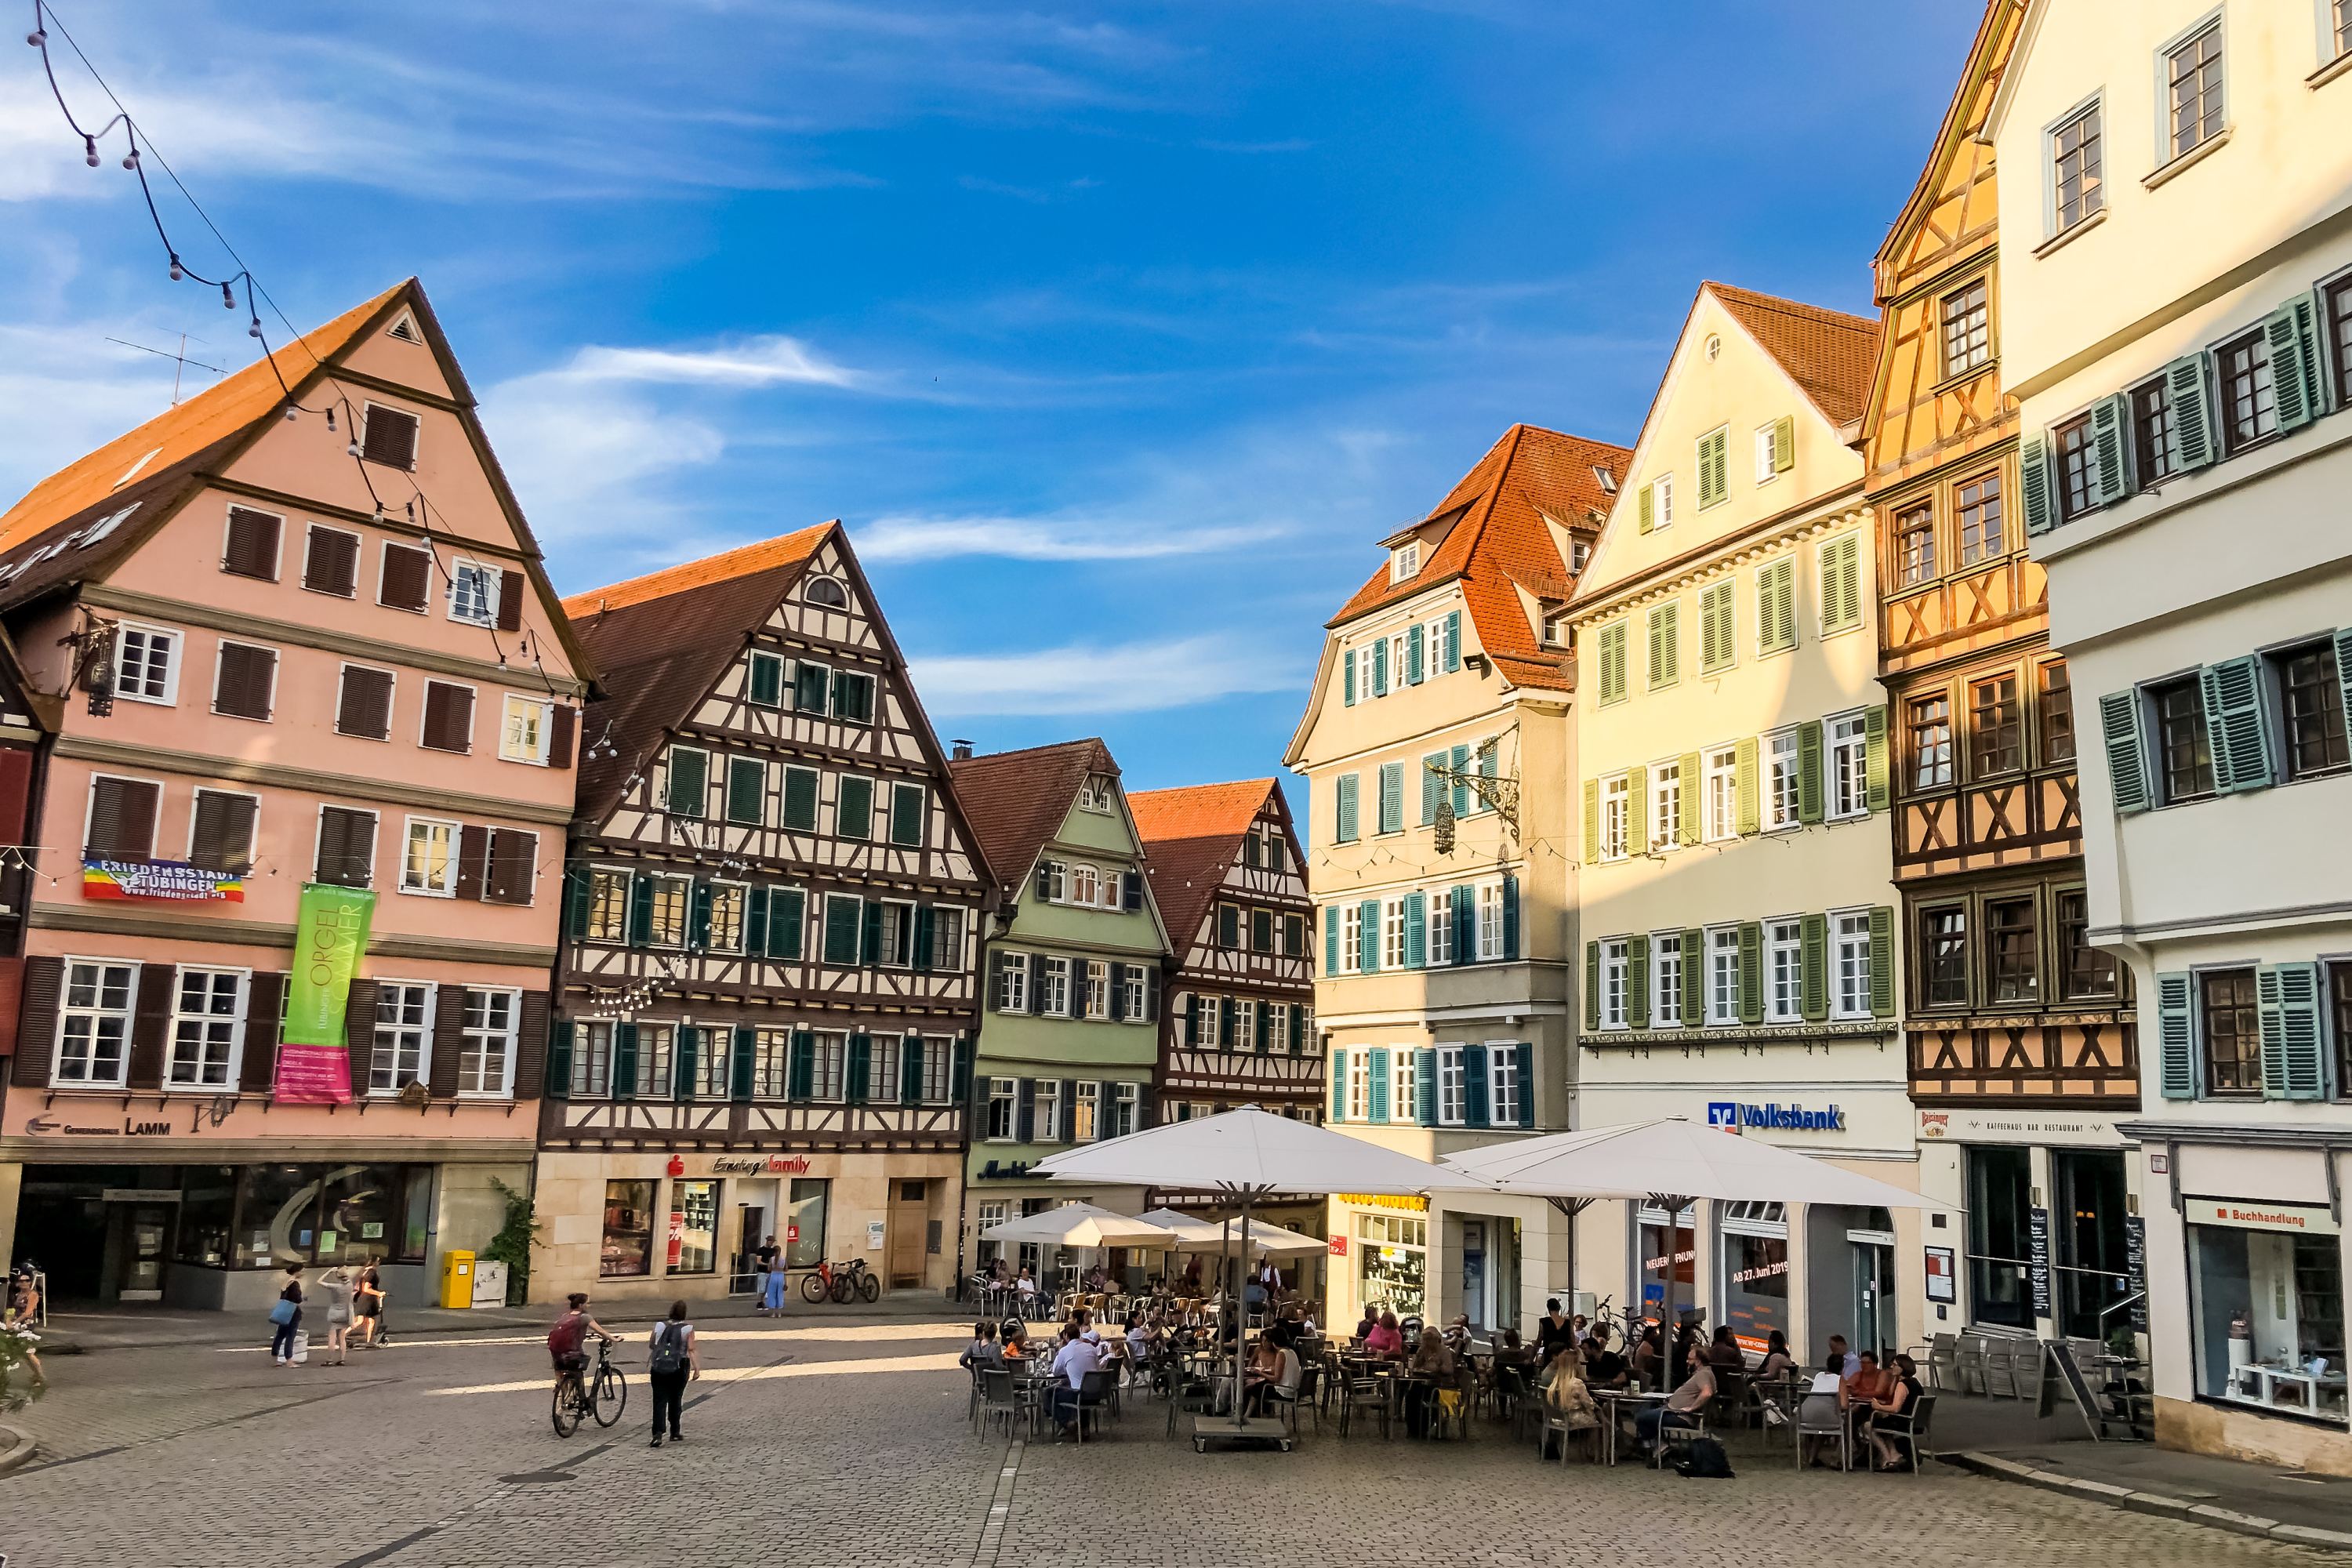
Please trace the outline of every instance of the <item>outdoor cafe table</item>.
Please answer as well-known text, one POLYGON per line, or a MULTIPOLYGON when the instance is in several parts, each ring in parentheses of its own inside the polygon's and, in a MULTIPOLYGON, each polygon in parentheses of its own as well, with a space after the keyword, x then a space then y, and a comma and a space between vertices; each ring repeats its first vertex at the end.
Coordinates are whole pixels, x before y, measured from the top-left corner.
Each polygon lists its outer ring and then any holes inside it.
POLYGON ((1596 1389, 1590 1392, 1603 1412, 1602 1428, 1604 1462, 1613 1467, 1617 1462, 1621 1419, 1629 1419, 1643 1407, 1664 1405, 1670 1395, 1664 1392, 1636 1392, 1616 1389, 1596 1389))

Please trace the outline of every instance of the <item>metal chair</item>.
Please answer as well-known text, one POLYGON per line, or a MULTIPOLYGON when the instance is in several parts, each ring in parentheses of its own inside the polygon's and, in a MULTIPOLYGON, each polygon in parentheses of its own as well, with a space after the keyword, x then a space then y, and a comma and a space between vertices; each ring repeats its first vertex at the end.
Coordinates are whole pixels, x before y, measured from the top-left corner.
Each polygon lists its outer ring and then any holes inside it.
POLYGON ((1339 1415, 1339 1431, 1342 1438, 1349 1434, 1357 1411, 1377 1416, 1382 1437, 1387 1440, 1391 1435, 1391 1407, 1389 1377, 1376 1375, 1348 1378, 1342 1395, 1339 1415))
POLYGON ((1656 1431, 1656 1439, 1650 1456, 1651 1468, 1663 1468, 1671 1443, 1670 1433, 1682 1441, 1708 1436, 1708 1419, 1706 1410, 1684 1412, 1662 1409, 1660 1422, 1656 1431))
POLYGON ((1841 1471, 1850 1471, 1852 1468, 1852 1436, 1845 1410, 1833 1410, 1828 1425, 1808 1420, 1805 1411, 1805 1402, 1801 1400, 1792 1422, 1795 1434, 1795 1462, 1798 1468, 1803 1469, 1807 1463, 1806 1447, 1808 1439, 1835 1440, 1841 1471))
POLYGON ((1899 1414, 1875 1414, 1872 1419, 1872 1431, 1896 1440, 1905 1451, 1911 1473, 1918 1474, 1924 1441, 1929 1435, 1937 1394, 1924 1391, 1918 1397, 1911 1410, 1899 1414))
POLYGON ((1955 1371, 1957 1393, 1988 1394, 1986 1342, 1979 1336, 1964 1331, 1958 1338, 1955 1371))
POLYGON ((1539 1461, 1549 1458, 1553 1437, 1558 1435, 1559 1461, 1565 1468, 1571 1439, 1589 1436, 1591 1440, 1591 1461, 1598 1465, 1601 1460, 1603 1434, 1601 1421, 1581 1413, 1557 1409, 1530 1398, 1526 1404, 1538 1412, 1540 1424, 1538 1436, 1539 1461))
POLYGON ((2010 1348, 2011 1375, 2016 1396, 2021 1400, 2038 1400, 2048 1359, 2040 1340, 2021 1340, 2013 1342, 2010 1348))
POLYGON ((1323 1368, 1319 1363, 1307 1362, 1297 1365, 1293 1379, 1286 1384, 1276 1384, 1265 1396, 1277 1406, 1292 1435, 1297 1436, 1299 1409, 1305 1408, 1313 1413, 1318 1433, 1321 1427, 1322 1411, 1317 1401, 1323 1368))
POLYGON ((1216 1395, 1213 1384, 1205 1379, 1188 1377, 1180 1371, 1169 1394, 1166 1436, 1171 1438, 1176 1436, 1179 1413, 1213 1414, 1216 1395))
POLYGON ((1012 1373, 999 1369, 985 1369, 980 1373, 982 1429, 983 1433, 1001 1417, 1004 1423, 1008 1440, 1013 1436, 1016 1426, 1030 1423, 1031 1406, 1019 1394, 1012 1373))
POLYGON ((1099 1426, 1104 1416, 1112 1412, 1117 1390, 1116 1373, 1107 1369, 1098 1369, 1084 1373, 1077 1390, 1073 1415, 1077 1440, 1082 1447, 1089 1424, 1099 1426))
POLYGON ((1959 1342, 1958 1334, 1939 1333, 1931 1337, 1925 1360, 1928 1373, 1929 1387, 1936 1389, 1959 1389, 1959 1342))

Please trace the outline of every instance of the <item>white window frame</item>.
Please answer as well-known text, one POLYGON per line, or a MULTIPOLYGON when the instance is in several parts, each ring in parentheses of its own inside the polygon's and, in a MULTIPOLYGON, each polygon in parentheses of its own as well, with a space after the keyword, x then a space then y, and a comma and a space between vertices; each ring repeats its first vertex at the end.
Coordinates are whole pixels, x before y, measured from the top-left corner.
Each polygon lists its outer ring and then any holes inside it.
POLYGON ((1867 733, 1864 710, 1857 710, 1823 720, 1823 802, 1825 820, 1833 822, 1857 819, 1868 816, 1867 733))
POLYGON ((1395 547, 1391 552, 1390 581, 1393 584, 1405 582, 1416 575, 1420 568, 1421 541, 1416 538, 1395 547))
POLYGON ((1082 862, 1069 864, 1065 878, 1060 880, 1063 901, 1074 905, 1092 905, 1098 900, 1100 873, 1095 866, 1082 862))
MULTIPOLYGON (((254 860, 258 861, 261 824, 260 809, 262 798, 258 794, 224 789, 213 784, 196 785, 192 791, 188 819, 187 847, 183 858, 193 863, 194 844, 201 797, 208 795, 247 799, 254 805, 252 856, 254 860)), ((89 805, 86 797, 86 815, 89 805)))
POLYGON ((2046 124, 2041 138, 2041 178, 2045 240, 2075 231, 2103 216, 2109 205, 2104 193, 2111 179, 2107 131, 2104 121, 2104 89, 2088 95, 2046 124), (2058 216, 2056 142, 2061 133, 2085 115, 2098 115, 2101 147, 2101 206, 2061 229, 2058 216))
POLYGON ((1417 1047, 1410 1045, 1391 1046, 1389 1121, 1395 1124, 1412 1124, 1417 1122, 1418 1072, 1417 1047))
POLYGON ((542 767, 550 765, 551 748, 552 712, 555 705, 551 700, 509 691, 502 694, 499 745, 499 754, 501 760, 542 767), (509 740, 517 705, 538 710, 535 750, 527 752, 510 749, 509 740))
POLYGON ((1759 826, 1765 832, 1791 830, 1801 826, 1801 753, 1798 727, 1792 726, 1764 733, 1759 739, 1760 796, 1759 826), (1785 761, 1785 771, 1777 771, 1785 761), (1776 780, 1785 778, 1785 786, 1776 780))
POLYGON ((127 1080, 140 984, 144 964, 115 957, 68 955, 62 958, 57 1027, 53 1046, 51 1082, 59 1088, 110 1088, 122 1086, 127 1080), (95 1047, 102 1023, 109 1018, 120 1018, 121 1027, 117 1070, 110 1077, 67 1077, 63 1048, 69 1024, 79 1016, 89 1018, 90 1062, 97 1060, 95 1047), (73 973, 78 964, 98 970, 95 993, 99 1005, 84 1007, 72 1006, 73 973), (120 1009, 104 1006, 105 970, 120 969, 127 973, 120 1009))
MULTIPOLYGON (((314 587, 298 578, 297 585, 304 591, 317 593, 326 596, 356 600, 365 542, 364 536, 356 531, 338 528, 315 521, 308 521, 305 530, 305 577, 311 539, 320 533, 337 534, 352 540, 353 547, 353 581, 349 594, 336 594, 327 590, 314 587)), ((284 531, 281 528, 281 550, 284 531)))
POLYGON ((268 723, 273 721, 276 710, 276 700, 282 660, 281 651, 273 645, 236 637, 224 637, 216 640, 215 671, 212 692, 206 710, 215 716, 226 717, 243 721, 268 723), (218 687, 226 648, 232 645, 268 653, 271 656, 269 689, 265 700, 266 715, 258 718, 250 715, 227 712, 218 707, 218 687))
POLYGON ((1706 1027, 1737 1026, 1740 1021, 1738 927, 1707 927, 1703 938, 1706 958, 1704 992, 1706 1027))
POLYGON ((1440 888, 1425 891, 1425 961, 1428 967, 1450 966, 1454 961, 1454 923, 1451 888, 1440 888))
POLYGON ((646 873, 651 885, 648 905, 649 914, 647 946, 651 948, 675 948, 682 951, 688 948, 691 936, 691 908, 692 877, 686 873, 646 873), (665 941, 659 911, 665 887, 671 884, 681 885, 683 889, 676 942, 665 941))
POLYGON ((437 685, 465 690, 470 694, 467 712, 468 725, 464 751, 443 752, 446 755, 472 755, 481 709, 478 687, 471 683, 434 676, 426 679, 421 692, 415 742, 421 749, 438 750, 425 746, 424 731, 429 716, 429 696, 431 688, 437 685))
POLYGON ((1630 1027, 1630 938, 1605 938, 1600 944, 1600 980, 1597 1017, 1600 1029, 1621 1030, 1630 1027))
POLYGON ((1155 1021, 1148 1016, 1150 999, 1148 974, 1143 965, 1129 964, 1120 984, 1124 991, 1124 1005, 1121 1010, 1122 1021, 1130 1024, 1149 1024, 1155 1021))
POLYGON ((447 619, 460 625, 495 628, 498 619, 504 569, 467 556, 453 556, 448 567, 445 595, 445 612, 447 619), (460 613, 461 587, 470 572, 480 584, 484 608, 480 616, 460 613))
POLYGON ((985 1142, 1012 1144, 1018 1139, 1018 1111, 1019 1080, 1013 1078, 991 1076, 988 1079, 988 1094, 984 1114, 985 1142), (1001 1104, 1005 1107, 1002 1132, 998 1131, 996 1108, 1001 1104))
POLYGON ((1442 1126, 1461 1126, 1466 1124, 1466 1076, 1464 1046, 1441 1044, 1436 1048, 1437 1121, 1442 1126))
POLYGON ((1085 969, 1085 1016, 1090 1019, 1108 1019, 1110 1016, 1110 981, 1108 962, 1100 960, 1087 960, 1085 969))
POLYGON ((1065 955, 1046 955, 1042 965, 1036 1012, 1039 1016, 1073 1017, 1072 961, 1065 955))
POLYGON ((2226 29, 2225 7, 2217 5, 2158 46, 2152 63, 2155 119, 2152 172, 2162 174, 2173 163, 2186 163, 2228 140, 2235 125, 2231 112, 2234 98, 2230 79, 2232 52, 2226 29), (2215 34, 2221 47, 2222 121, 2215 132, 2182 153, 2173 153, 2171 131, 2171 87, 2173 57, 2210 34, 2215 34))
POLYGON ((460 989, 461 1014, 458 1098, 472 1100, 511 1100, 520 1030, 522 992, 520 988, 468 985, 460 989), (487 995, 503 995, 509 999, 505 1029, 478 1028, 471 1022, 470 994, 478 992, 487 995), (488 1044, 494 1041, 499 1046, 500 1062, 499 1081, 495 1089, 480 1082, 479 1062, 469 1071, 467 1057, 485 1055, 488 1044), (472 1088, 466 1087, 469 1078, 477 1080, 472 1088))
POLYGON ((412 815, 404 817, 401 868, 396 890, 405 895, 455 899, 461 870, 463 822, 459 820, 412 815), (443 878, 437 887, 430 879, 412 884, 410 872, 412 845, 415 842, 419 828, 447 828, 448 852, 443 878))
POLYGON ((270 573, 267 579, 254 579, 276 584, 282 580, 284 550, 289 519, 285 514, 268 510, 240 500, 224 511, 219 555, 225 574, 242 574, 226 573, 226 563, 229 541, 234 522, 234 510, 244 510, 276 520, 278 526, 274 544, 270 573))
POLYGON ((1353 1048, 1346 1053, 1346 1072, 1348 1121, 1360 1123, 1370 1121, 1370 1053, 1366 1048, 1353 1048))
POLYGON ((1648 770, 1649 800, 1645 804, 1645 826, 1650 854, 1666 853, 1679 847, 1683 782, 1680 776, 1680 760, 1653 762, 1648 770))
POLYGON ((1649 482, 1654 493, 1652 531, 1662 531, 1671 527, 1674 521, 1674 476, 1671 471, 1657 476, 1649 482))
POLYGON ((239 1083, 252 970, 230 966, 188 964, 174 966, 163 1050, 163 1088, 169 1092, 234 1093, 239 1083), (204 1026, 225 1022, 227 1026, 226 1051, 218 1082, 187 1079, 181 1074, 181 1024, 193 1021, 204 1026), (191 1015, 183 1010, 184 981, 191 974, 203 974, 215 982, 224 978, 230 982, 233 1011, 225 1017, 208 1011, 191 1015))
MULTIPOLYGON (((743 956, 748 947, 749 884, 744 881, 712 879, 707 884, 711 888, 710 939, 704 952, 743 956), (721 945, 720 900, 730 895, 738 901, 733 934, 733 946, 721 945)), ((895 907, 911 910, 912 904, 901 904, 895 907)), ((886 910, 894 906, 886 902, 886 910)), ((909 943, 912 939, 909 927, 909 943)))
POLYGON ((399 676, 395 668, 348 660, 339 662, 334 713, 329 721, 331 732, 340 738, 359 739, 376 743, 391 744, 394 731, 393 718, 399 696, 399 676), (342 731, 336 726, 341 715, 345 683, 349 674, 353 668, 389 677, 386 697, 386 719, 384 733, 380 736, 362 735, 342 731))
POLYGON ((1114 1121, 1109 1131, 1108 1136, 1124 1136, 1135 1131, 1141 1095, 1141 1086, 1135 1081, 1117 1083, 1114 1093, 1114 1121))
POLYGON ((1087 811, 1107 814, 1113 810, 1116 797, 1115 789, 1108 775, 1088 774, 1082 784, 1077 803, 1080 808, 1087 811))
POLYGON ((1030 965, 1028 953, 999 952, 995 956, 1000 974, 1004 977, 1003 991, 1005 1005, 999 1011, 1013 1015, 1027 1015, 1030 1011, 1030 965))
POLYGON ((1474 897, 1474 930, 1476 944, 1475 960, 1482 962, 1496 961, 1504 957, 1504 939, 1502 886, 1498 880, 1476 883, 1474 897))
POLYGON ((1725 842, 1738 837, 1738 749, 1734 744, 1707 749, 1702 752, 1702 841, 1709 843, 1725 842))
POLYGON ((1349 903, 1340 907, 1340 973, 1346 973, 1361 972, 1361 913, 1360 904, 1349 903))
MULTIPOLYGON (((371 1021, 369 1058, 363 1068, 365 1096, 379 1099, 396 1097, 407 1081, 425 1081, 428 1073, 437 1004, 437 982, 387 978, 378 980, 376 1017, 371 1021), (384 1002, 398 991, 404 1003, 409 991, 423 992, 422 1019, 419 1024, 385 1023, 383 1011, 384 1002), (388 1087, 378 1087, 375 1080, 377 1059, 387 1050, 386 1031, 394 1036, 390 1047, 390 1068, 394 1080, 388 1087), (401 1077, 401 1060, 404 1048, 399 1037, 413 1031, 415 1035, 413 1068, 406 1078, 401 1077)), ((604 1089, 589 1089, 584 1092, 598 1098, 610 1089, 609 1040, 604 1066, 604 1089)))
POLYGON ((1777 421, 1757 427, 1754 433, 1754 484, 1759 488, 1772 482, 1780 476, 1776 465, 1777 444, 1774 435, 1777 421))
POLYGON ((1381 968, 1386 970, 1401 970, 1406 967, 1404 904, 1402 896, 1391 896, 1381 901, 1381 936, 1379 963, 1381 968))
POLYGON ((361 887, 370 889, 376 888, 375 872, 382 850, 381 835, 383 812, 377 808, 347 806, 335 803, 322 801, 314 808, 312 845, 309 858, 309 868, 315 874, 322 844, 324 815, 331 808, 369 816, 372 824, 370 837, 371 853, 367 871, 367 879, 361 887))
POLYGON ((1688 1026, 1683 1016, 1683 975, 1686 956, 1682 952, 1683 932, 1678 930, 1651 933, 1651 1025, 1656 1028, 1681 1028, 1688 1026))
POLYGON ((1599 839, 1600 858, 1604 861, 1622 861, 1630 856, 1630 836, 1631 779, 1629 773, 1619 773, 1601 781, 1600 791, 1601 819, 1599 839))
POLYGON ((1071 1110, 1072 1141, 1078 1142, 1097 1142, 1101 1135, 1101 1086, 1098 1080, 1079 1080, 1076 1085, 1075 1099, 1071 1110))
POLYGON ((1493 1127, 1514 1127, 1519 1125, 1519 1096, 1518 1053, 1530 1048, 1525 1042, 1489 1042, 1486 1045, 1487 1084, 1487 1124, 1493 1127))
POLYGON ((367 416, 378 408, 411 420, 415 425, 415 437, 410 463, 403 471, 415 472, 420 462, 424 442, 425 422, 421 413, 393 405, 362 398, 361 427, 352 434, 363 447, 367 416))
MULTIPOLYGON (((185 647, 185 634, 174 628, 125 620, 118 626, 114 649, 116 698, 120 700, 168 707, 176 706, 177 692, 185 647), (130 634, 136 632, 148 640, 145 646, 152 648, 154 639, 162 639, 165 645, 163 691, 161 696, 144 695, 131 690, 125 672, 130 634)), ((152 656, 142 663, 152 665, 152 656)))
POLYGON ((1033 1101, 1033 1143, 1052 1143, 1063 1142, 1062 1132, 1061 1080, 1055 1079, 1036 1079, 1033 1101))
POLYGON ((1234 1004, 1235 1038, 1228 1049, 1240 1052, 1255 1052, 1259 1003, 1253 997, 1237 997, 1234 1004))
POLYGON ((1762 973, 1764 1016, 1766 1022, 1780 1024, 1799 1022, 1802 1016, 1802 921, 1793 917, 1767 919, 1762 924, 1762 973))
POLYGON ((1871 1016, 1871 948, 1868 910, 1832 910, 1828 917, 1831 1017, 1839 1021, 1865 1019, 1871 1016))

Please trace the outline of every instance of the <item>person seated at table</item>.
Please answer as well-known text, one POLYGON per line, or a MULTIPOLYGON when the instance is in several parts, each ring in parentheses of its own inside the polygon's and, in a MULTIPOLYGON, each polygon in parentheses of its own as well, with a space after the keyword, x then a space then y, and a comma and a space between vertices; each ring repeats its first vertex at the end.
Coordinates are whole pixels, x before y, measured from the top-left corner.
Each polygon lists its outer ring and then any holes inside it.
POLYGON ((1864 1352, 1857 1356, 1857 1371, 1842 1382, 1838 1398, 1839 1406, 1846 1420, 1853 1441, 1859 1446, 1865 1432, 1870 1411, 1874 1402, 1885 1393, 1890 1379, 1879 1369, 1874 1352, 1864 1352))
POLYGON ((1768 1333, 1764 1356, 1756 1372, 1758 1382, 1786 1377, 1797 1370, 1788 1347, 1785 1334, 1776 1328, 1768 1333))
POLYGON ((1494 1353, 1497 1363, 1525 1363, 1528 1359, 1528 1352, 1517 1329, 1506 1328, 1496 1337, 1494 1353))
POLYGON ((1819 1370, 1835 1374, 1843 1379, 1853 1375, 1858 1369, 1859 1358, 1849 1351, 1847 1340, 1841 1334, 1832 1334, 1828 1341, 1828 1350, 1819 1370))
POLYGON ((1265 1414, 1268 1391, 1280 1383, 1286 1370, 1285 1348, 1271 1332, 1260 1336, 1244 1367, 1244 1407, 1248 1414, 1258 1416, 1265 1414))
POLYGON ((983 1321, 974 1323, 972 1342, 959 1355, 959 1364, 969 1372, 977 1365, 987 1370, 1001 1369, 1003 1364, 1003 1353, 998 1342, 998 1327, 993 1321, 983 1321))
POLYGON ((1402 1358, 1404 1352, 1404 1344, 1396 1316, 1391 1311, 1383 1311, 1370 1331, 1364 1337, 1364 1352, 1374 1358, 1391 1360, 1402 1358))
POLYGON ((1110 1279, 1102 1263, 1097 1261, 1086 1276, 1086 1288, 1089 1292, 1101 1293, 1110 1289, 1110 1279))
POLYGON ((1354 1339, 1357 1343, 1360 1344, 1367 1341, 1380 1323, 1380 1313, 1372 1307, 1367 1305, 1355 1331, 1354 1339))
POLYGON ((1703 1411, 1714 1401, 1718 1391, 1714 1371, 1703 1346, 1692 1345, 1685 1364, 1689 1374, 1660 1407, 1643 1410, 1635 1417, 1636 1435, 1646 1451, 1654 1451, 1664 1439, 1664 1430, 1685 1424, 1674 1418, 1703 1411))
POLYGON ((1439 1387, 1451 1382, 1457 1367, 1454 1352, 1446 1347, 1443 1334, 1435 1329, 1424 1329, 1407 1367, 1412 1380, 1404 1388, 1404 1413, 1408 1436, 1418 1437, 1426 1435, 1428 1416, 1439 1387))
POLYGON ((1580 1353, 1570 1344, 1557 1351, 1542 1373, 1542 1398, 1549 1413, 1564 1419, 1569 1430, 1587 1430, 1599 1425, 1598 1408, 1583 1375, 1585 1370, 1580 1353))
POLYGON ((1705 1343, 1696 1329, 1687 1323, 1677 1330, 1674 1339, 1674 1348, 1670 1363, 1673 1367, 1681 1368, 1688 1364, 1691 1353, 1696 1348, 1705 1354, 1705 1343))
POLYGON ((1554 1298, 1547 1300, 1545 1315, 1538 1321, 1537 1328, 1536 1351, 1538 1358, 1547 1363, 1561 1343, 1574 1344, 1581 1337, 1573 1322, 1563 1313, 1559 1299, 1554 1298))
POLYGON ((1189 1259, 1181 1277, 1178 1293, 1188 1298, 1197 1298, 1202 1292, 1202 1268, 1200 1259, 1197 1256, 1189 1259))
POLYGON ((1870 1405, 1869 1440, 1879 1459, 1878 1469, 1883 1473, 1897 1472, 1907 1468, 1907 1448, 1912 1440, 1909 1434, 1891 1423, 1882 1431, 1880 1419, 1908 1416, 1915 1413, 1923 1392, 1915 1361, 1909 1354, 1897 1352, 1894 1357, 1892 1370, 1882 1376, 1884 1390, 1870 1405))
POLYGON ((1585 1340, 1580 1355, 1583 1377, 1589 1387, 1599 1389, 1622 1389, 1630 1385, 1632 1369, 1624 1355, 1610 1348, 1597 1334, 1585 1340))
POLYGON ((1465 1347, 1472 1332, 1467 1314, 1456 1314, 1448 1323, 1444 1331, 1444 1340, 1449 1349, 1458 1352, 1465 1347))
POLYGON ((1026 1371, 1033 1358, 1026 1324, 1009 1319, 1003 1326, 1001 1358, 1010 1371, 1020 1372, 1026 1371))
POLYGON ((1038 1287, 1029 1266, 1024 1264, 1021 1268, 1014 1288, 1022 1299, 1024 1310, 1036 1295, 1038 1287))
POLYGON ((1744 1372, 1746 1368, 1745 1353, 1728 1325, 1719 1325, 1715 1331, 1713 1341, 1706 1352, 1707 1359, 1717 1370, 1728 1372, 1744 1372))
POLYGON ((1651 1325, 1641 1331, 1632 1354, 1632 1372, 1643 1387, 1654 1389, 1662 1383, 1664 1362, 1663 1348, 1664 1337, 1658 1326, 1651 1325))
POLYGON ((1049 1394, 1048 1408, 1057 1427, 1056 1441, 1064 1435, 1074 1434, 1077 1416, 1078 1394, 1086 1375, 1101 1365, 1099 1343, 1090 1342, 1074 1324, 1066 1324, 1061 1331, 1061 1341, 1051 1367, 1055 1380, 1049 1394))
POLYGON ((1012 1279, 1012 1272, 1004 1258, 1001 1255, 990 1260, 985 1275, 990 1284, 999 1286, 1009 1284, 1012 1279))

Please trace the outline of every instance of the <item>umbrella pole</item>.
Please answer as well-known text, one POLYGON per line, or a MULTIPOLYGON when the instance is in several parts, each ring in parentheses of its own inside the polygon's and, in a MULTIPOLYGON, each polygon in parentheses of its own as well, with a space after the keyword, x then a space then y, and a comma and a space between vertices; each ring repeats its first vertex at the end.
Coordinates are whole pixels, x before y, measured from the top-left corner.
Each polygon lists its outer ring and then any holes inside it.
MULTIPOLYGON (((1236 1343, 1234 1352, 1233 1390, 1235 1403, 1234 1417, 1237 1427, 1246 1427, 1247 1419, 1244 1390, 1244 1361, 1246 1338, 1246 1305, 1241 1299, 1244 1290, 1228 1287, 1227 1297, 1236 1310, 1236 1343)), ((1236 1243, 1245 1242, 1250 1214, 1250 1196, 1245 1189, 1243 1194, 1236 1243)), ((1232 1278, 1239 1279, 1240 1263, 1235 1259, 1232 1278)))

